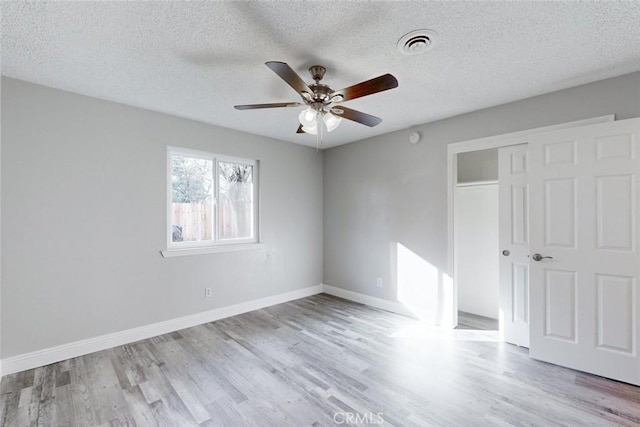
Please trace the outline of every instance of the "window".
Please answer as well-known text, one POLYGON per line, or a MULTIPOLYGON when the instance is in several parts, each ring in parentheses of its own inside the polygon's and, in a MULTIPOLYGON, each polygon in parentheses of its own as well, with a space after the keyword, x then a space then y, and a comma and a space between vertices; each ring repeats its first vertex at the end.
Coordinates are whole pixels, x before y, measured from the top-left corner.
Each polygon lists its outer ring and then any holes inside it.
POLYGON ((211 153, 172 147, 168 148, 168 248, 175 249, 258 242, 257 175, 257 161, 216 155, 211 153))

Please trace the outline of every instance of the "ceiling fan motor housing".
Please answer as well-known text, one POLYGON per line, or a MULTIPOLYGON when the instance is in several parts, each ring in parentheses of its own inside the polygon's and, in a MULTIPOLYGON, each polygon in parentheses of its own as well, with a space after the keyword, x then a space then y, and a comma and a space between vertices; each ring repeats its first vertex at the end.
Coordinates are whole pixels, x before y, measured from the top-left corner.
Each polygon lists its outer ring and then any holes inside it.
POLYGON ((326 71, 326 68, 322 66, 318 65, 314 65, 309 68, 309 71, 316 83, 323 79, 324 76, 326 71))
POLYGON ((329 86, 318 83, 309 85, 309 88, 313 91, 312 98, 313 98, 312 102, 319 102, 326 103, 330 102, 330 96, 334 91, 329 86))

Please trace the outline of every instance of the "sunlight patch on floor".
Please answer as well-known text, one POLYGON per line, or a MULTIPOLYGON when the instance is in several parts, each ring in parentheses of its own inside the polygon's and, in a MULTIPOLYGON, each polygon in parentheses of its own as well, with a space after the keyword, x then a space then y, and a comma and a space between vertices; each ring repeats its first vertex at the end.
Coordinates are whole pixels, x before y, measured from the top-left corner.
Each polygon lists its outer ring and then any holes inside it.
POLYGON ((391 338, 418 340, 441 341, 466 341, 489 342, 500 342, 501 340, 499 331, 469 330, 446 329, 432 326, 422 323, 413 325, 398 330, 390 335, 391 338))

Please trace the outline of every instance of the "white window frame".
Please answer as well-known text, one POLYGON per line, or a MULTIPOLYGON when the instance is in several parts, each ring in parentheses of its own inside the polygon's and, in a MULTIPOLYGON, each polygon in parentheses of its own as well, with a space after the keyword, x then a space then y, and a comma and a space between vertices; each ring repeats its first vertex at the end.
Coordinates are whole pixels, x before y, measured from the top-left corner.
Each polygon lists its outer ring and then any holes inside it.
POLYGON ((167 250, 161 252, 164 257, 173 256, 210 253, 214 252, 233 251, 256 248, 260 243, 259 176, 259 161, 251 159, 229 156, 187 148, 172 146, 167 146, 167 196, 166 213, 167 217, 166 228, 166 236, 167 250), (173 215, 172 202, 172 157, 176 155, 209 160, 213 162, 212 177, 214 186, 212 223, 213 239, 204 241, 194 241, 172 242, 172 219, 173 215), (253 192, 253 221, 252 228, 253 234, 252 238, 220 239, 219 208, 219 162, 227 162, 252 166, 253 170, 252 176, 253 192))

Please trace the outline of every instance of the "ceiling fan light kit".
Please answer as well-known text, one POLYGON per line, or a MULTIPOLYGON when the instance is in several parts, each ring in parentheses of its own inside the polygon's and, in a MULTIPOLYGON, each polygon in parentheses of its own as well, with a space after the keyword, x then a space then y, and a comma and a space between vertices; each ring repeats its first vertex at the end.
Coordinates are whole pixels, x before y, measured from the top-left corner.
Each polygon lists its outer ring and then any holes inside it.
POLYGON ((329 133, 335 130, 340 123, 342 118, 335 115, 330 111, 325 111, 322 106, 312 105, 305 109, 299 114, 298 118, 304 132, 309 134, 316 135, 318 132, 319 119, 323 121, 329 133))
POLYGON ((325 67, 318 65, 310 66, 309 71, 315 83, 307 85, 297 73, 286 62, 270 61, 265 64, 280 77, 299 94, 304 103, 292 102, 261 104, 238 105, 234 107, 239 110, 247 110, 269 108, 290 107, 304 105, 308 106, 298 116, 299 125, 297 133, 305 133, 319 135, 319 145, 324 131, 331 132, 337 128, 343 118, 371 127, 378 125, 382 120, 381 118, 341 106, 336 108, 335 104, 369 95, 398 87, 398 81, 392 74, 386 74, 337 91, 327 85, 320 83, 326 72, 325 67))
POLYGON ((341 122, 342 118, 330 113, 327 113, 323 115, 323 120, 325 124, 327 127, 328 132, 332 132, 341 122))

